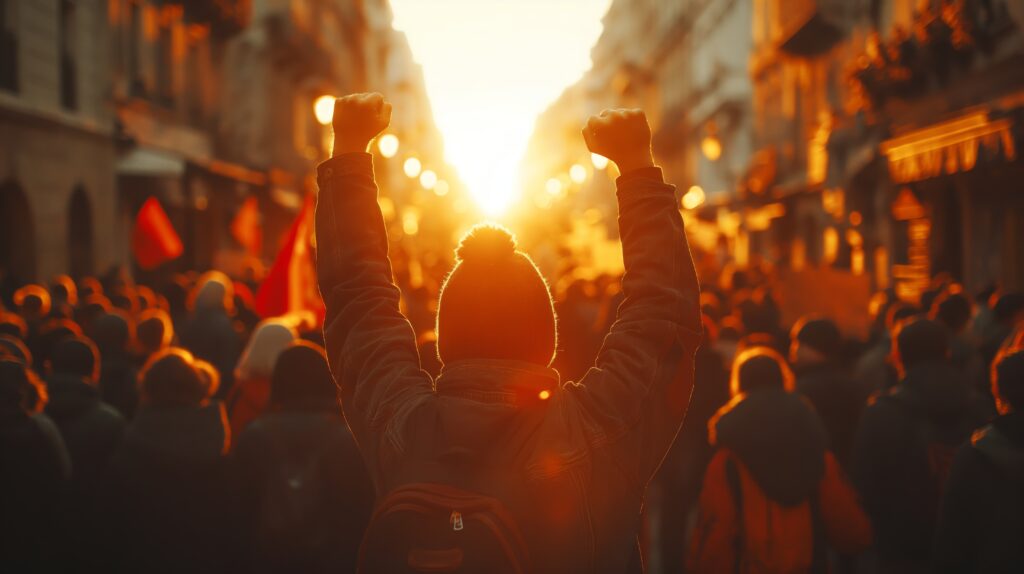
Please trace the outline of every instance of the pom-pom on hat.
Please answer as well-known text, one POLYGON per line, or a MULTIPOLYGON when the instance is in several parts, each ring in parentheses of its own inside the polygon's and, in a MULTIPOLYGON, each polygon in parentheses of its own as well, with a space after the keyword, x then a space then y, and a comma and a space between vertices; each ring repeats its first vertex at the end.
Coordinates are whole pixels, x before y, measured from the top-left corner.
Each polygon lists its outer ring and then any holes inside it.
POLYGON ((482 224, 474 227, 464 236, 456 250, 456 264, 442 287, 437 315, 438 355, 444 364, 467 359, 493 359, 525 361, 545 366, 549 365, 554 356, 557 340, 555 315, 548 285, 529 256, 518 250, 515 238, 506 228, 493 224, 482 224))

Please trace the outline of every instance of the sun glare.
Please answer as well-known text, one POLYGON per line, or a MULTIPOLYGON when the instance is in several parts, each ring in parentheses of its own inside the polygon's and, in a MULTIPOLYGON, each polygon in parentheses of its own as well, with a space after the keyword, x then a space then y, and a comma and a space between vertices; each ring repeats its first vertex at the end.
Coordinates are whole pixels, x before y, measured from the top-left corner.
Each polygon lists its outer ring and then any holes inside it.
POLYGON ((589 51, 601 32, 601 19, 611 0, 549 0, 545 1, 473 0, 392 0, 396 28, 406 33, 417 60, 424 66, 424 74, 435 117, 444 138, 446 159, 454 165, 479 208, 487 216, 498 217, 520 199, 519 167, 537 115, 590 66, 589 51))

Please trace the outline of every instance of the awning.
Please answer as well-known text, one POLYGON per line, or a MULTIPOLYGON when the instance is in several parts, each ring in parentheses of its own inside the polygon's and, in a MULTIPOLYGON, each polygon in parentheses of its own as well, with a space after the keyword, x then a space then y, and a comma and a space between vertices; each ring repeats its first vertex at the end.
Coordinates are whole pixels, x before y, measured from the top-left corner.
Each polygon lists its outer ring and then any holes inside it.
POLYGON ((1016 144, 1012 130, 1012 121, 1010 117, 991 119, 986 111, 970 114, 896 137, 882 143, 881 149, 888 159, 891 178, 895 183, 909 183, 948 174, 970 171, 976 166, 980 147, 991 157, 1002 157, 1011 162, 1016 158, 1016 144))
POLYGON ((149 148, 138 147, 131 150, 118 161, 116 169, 118 175, 152 177, 181 177, 185 171, 186 163, 185 159, 176 155, 149 148))

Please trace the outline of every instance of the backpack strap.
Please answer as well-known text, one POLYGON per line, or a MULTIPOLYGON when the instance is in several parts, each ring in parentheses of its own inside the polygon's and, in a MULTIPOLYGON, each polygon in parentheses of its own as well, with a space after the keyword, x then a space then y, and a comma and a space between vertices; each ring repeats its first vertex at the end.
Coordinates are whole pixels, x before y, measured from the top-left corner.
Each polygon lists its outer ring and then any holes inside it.
POLYGON ((736 535, 734 541, 734 570, 735 574, 740 574, 741 570, 744 545, 744 519, 742 487, 739 472, 734 459, 731 457, 726 460, 726 477, 736 508, 736 535))

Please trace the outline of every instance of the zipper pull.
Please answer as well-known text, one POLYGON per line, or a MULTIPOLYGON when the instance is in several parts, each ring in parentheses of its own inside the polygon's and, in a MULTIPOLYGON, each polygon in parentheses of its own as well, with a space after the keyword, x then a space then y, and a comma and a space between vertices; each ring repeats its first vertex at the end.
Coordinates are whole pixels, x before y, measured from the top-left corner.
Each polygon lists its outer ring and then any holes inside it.
POLYGON ((450 517, 450 521, 453 531, 463 531, 464 527, 463 519, 461 513, 457 511, 452 511, 450 517))

